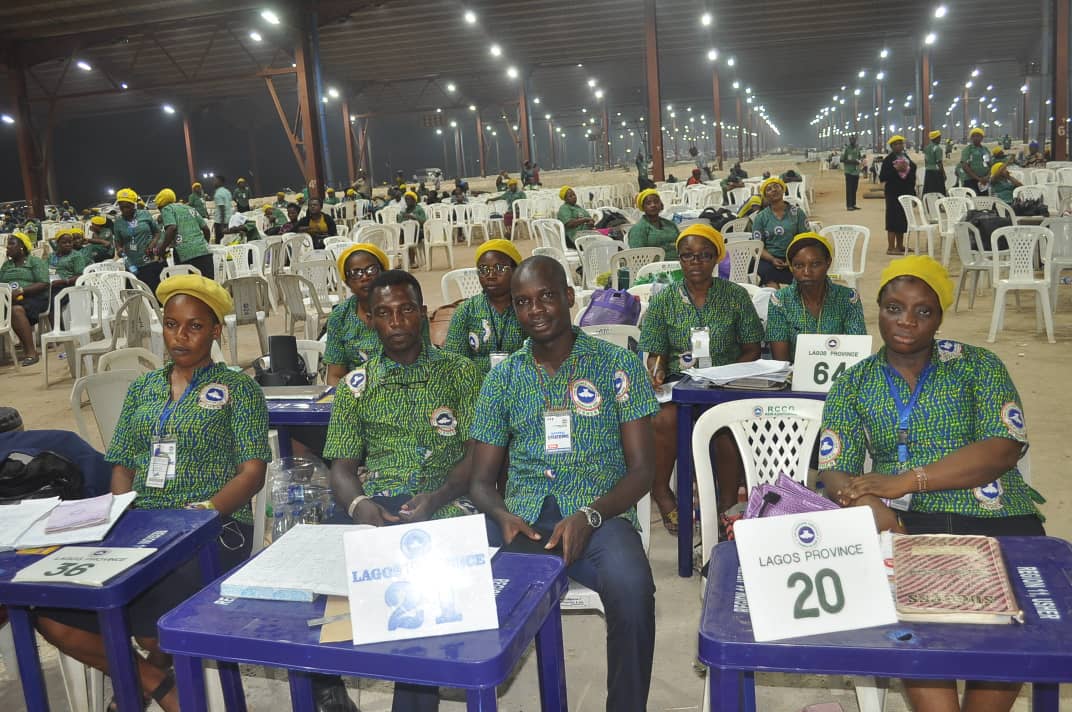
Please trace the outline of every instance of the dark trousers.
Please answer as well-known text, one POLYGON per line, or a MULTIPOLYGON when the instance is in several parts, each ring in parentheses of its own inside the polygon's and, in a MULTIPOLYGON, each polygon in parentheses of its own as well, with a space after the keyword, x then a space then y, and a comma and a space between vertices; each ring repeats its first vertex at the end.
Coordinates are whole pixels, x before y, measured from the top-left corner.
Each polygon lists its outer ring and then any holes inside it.
POLYGON ((978 181, 973 179, 964 179, 962 182, 962 187, 966 187, 972 189, 975 193, 979 194, 980 192, 978 181))
MULTIPOLYGON (((650 685, 655 639, 654 583, 650 566, 638 532, 627 520, 617 517, 604 521, 601 527, 593 532, 583 556, 566 570, 569 577, 597 592, 604 606, 607 631, 607 710, 617 712, 645 712, 650 685)), ((546 497, 539 518, 533 525, 546 540, 562 517, 558 504, 553 497, 546 497)), ((487 519, 489 546, 501 546, 503 542, 501 530, 493 520, 487 519)))
POLYGON ((181 264, 193 266, 200 271, 202 276, 211 280, 215 280, 214 269, 214 260, 212 254, 202 255, 185 260, 176 260, 176 264, 181 264))
POLYGON ((845 173, 846 205, 847 209, 856 207, 856 201, 859 179, 859 175, 853 175, 845 173))

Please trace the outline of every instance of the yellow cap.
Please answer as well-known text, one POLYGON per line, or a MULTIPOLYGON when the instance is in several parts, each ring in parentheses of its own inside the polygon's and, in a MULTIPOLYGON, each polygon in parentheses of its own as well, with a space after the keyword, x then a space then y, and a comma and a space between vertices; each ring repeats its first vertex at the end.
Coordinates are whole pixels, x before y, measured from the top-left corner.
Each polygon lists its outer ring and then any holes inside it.
POLYGON ((71 228, 67 231, 73 235, 77 235, 84 236, 84 229, 80 226, 76 226, 71 228))
POLYGON ((341 278, 345 281, 345 264, 349 257, 356 252, 363 251, 375 257, 383 270, 389 269, 389 261, 385 253, 378 247, 370 243, 359 243, 347 247, 339 256, 337 260, 337 268, 341 278))
POLYGON ((355 189, 351 188, 346 190, 345 194, 348 196, 353 196, 357 195, 357 193, 355 189))
POLYGON ((262 208, 263 213, 267 214, 271 214, 272 210, 272 205, 268 204, 265 204, 262 208))
POLYGON ((412 197, 415 203, 419 201, 419 196, 415 192, 411 190, 407 190, 403 195, 403 197, 412 197))
POLYGON ((797 243, 804 240, 814 240, 819 242, 826 248, 828 255, 832 258, 834 254, 834 248, 832 243, 828 237, 815 232, 805 232, 796 235, 790 242, 786 249, 786 255, 788 259, 794 251, 793 247, 797 243))
POLYGON ((976 136, 974 135, 984 136, 985 134, 984 130, 979 127, 975 127, 970 130, 969 136, 976 136))
POLYGON ((194 190, 201 189, 203 185, 199 182, 193 182, 190 189, 194 190))
POLYGON ((52 240, 57 240, 61 237, 66 235, 70 235, 72 231, 70 228, 63 228, 53 233, 52 240))
POLYGON ((140 199, 136 192, 128 188, 123 188, 116 192, 116 202, 125 202, 136 205, 140 199))
POLYGON ((904 143, 905 139, 902 135, 896 134, 889 138, 887 145, 891 145, 896 142, 900 141, 904 143))
POLYGON ((998 145, 991 150, 992 155, 995 156, 1004 155, 1004 150, 1002 146, 998 145))
POLYGON ((305 201, 303 200, 305 200, 304 194, 299 193, 296 197, 296 202, 300 203, 305 201))
POLYGON ((242 177, 238 177, 236 183, 238 184, 242 184, 246 183, 246 179, 242 177))
POLYGON ((155 201, 157 209, 160 209, 176 201, 177 197, 174 191, 169 188, 162 189, 156 196, 155 201))
POLYGON ((569 186, 563 185, 559 190, 558 195, 561 200, 565 200, 568 191, 573 189, 569 186))
POLYGON ((478 248, 475 255, 475 263, 478 263, 480 259, 485 253, 494 251, 501 253, 509 257, 513 262, 516 267, 522 260, 520 253, 514 244, 510 241, 503 239, 494 239, 482 243, 478 248))
POLYGON ((92 225, 103 226, 107 224, 106 217, 99 215, 93 217, 90 221, 92 225))
POLYGON ((659 198, 659 194, 657 190, 651 188, 641 191, 638 195, 636 201, 636 208, 643 211, 643 203, 648 197, 653 195, 659 198))
POLYGON ((510 178, 507 182, 508 187, 509 186, 514 185, 518 185, 519 183, 518 179, 514 178, 510 178))
POLYGON ((219 322, 224 322, 224 316, 235 311, 232 297, 224 288, 214 281, 199 275, 175 275, 162 281, 157 288, 156 293, 161 304, 166 306, 167 301, 178 294, 182 294, 196 298, 206 304, 215 314, 219 322))
POLYGON ((921 255, 913 255, 896 259, 890 262, 881 273, 879 292, 887 284, 898 277, 909 276, 919 279, 928 285, 938 298, 940 306, 944 312, 953 302, 953 283, 949 277, 947 270, 937 261, 929 256, 921 255))
POLYGON ((788 191, 786 183, 778 176, 772 176, 766 179, 760 184, 759 195, 765 196, 767 188, 772 184, 777 184, 781 186, 784 193, 788 191))
POLYGON ((276 195, 281 198, 285 198, 286 193, 283 191, 278 191, 276 195))
POLYGON ((931 140, 942 137, 941 136, 941 131, 939 130, 932 130, 934 131, 930 131, 928 135, 931 140))
POLYGON ((990 176, 993 177, 997 176, 999 172, 1005 168, 1006 164, 1005 162, 999 162, 994 163, 990 171, 990 176))
POLYGON ((335 190, 334 189, 329 187, 329 188, 326 189, 327 194, 334 194, 335 192, 335 190))
POLYGON ((722 235, 719 231, 708 225, 701 223, 693 223, 680 232, 675 241, 675 247, 678 247, 683 239, 689 236, 699 236, 709 241, 716 249, 716 257, 715 262, 718 263, 724 259, 726 252, 724 240, 722 235))
POLYGON ((12 232, 12 236, 19 239, 24 245, 28 254, 33 250, 33 244, 31 238, 25 233, 20 231, 12 232))

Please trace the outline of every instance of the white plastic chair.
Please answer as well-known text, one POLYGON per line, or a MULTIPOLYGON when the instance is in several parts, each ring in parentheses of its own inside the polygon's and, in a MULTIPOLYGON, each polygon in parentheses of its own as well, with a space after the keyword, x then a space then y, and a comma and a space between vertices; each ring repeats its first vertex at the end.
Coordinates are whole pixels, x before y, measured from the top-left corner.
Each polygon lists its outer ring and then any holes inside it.
POLYGON ((402 211, 399 207, 387 205, 383 207, 376 213, 375 217, 376 221, 382 224, 391 224, 395 223, 397 215, 402 211))
POLYGON ((935 223, 939 222, 937 203, 939 200, 947 197, 941 193, 932 192, 923 194, 922 199, 924 206, 924 211, 928 222, 935 223))
POLYGON ((594 290, 600 287, 597 282, 599 275, 612 272, 611 266, 614 256, 625 249, 621 242, 608 237, 602 237, 598 238, 592 237, 581 254, 583 285, 585 289, 594 290))
MULTIPOLYGON (((419 261, 418 242, 418 235, 421 225, 415 220, 407 220, 397 224, 400 238, 396 253, 402 264, 402 269, 409 271, 411 267, 411 259, 414 265, 419 261)), ((387 256, 391 257, 393 253, 389 252, 387 256)))
POLYGON ((977 193, 970 188, 964 187, 953 187, 947 189, 948 197, 962 197, 971 200, 977 197, 977 193))
POLYGON ((323 257, 306 259, 292 269, 291 273, 303 276, 310 282, 323 304, 329 308, 338 303, 346 291, 341 285, 336 263, 328 258, 325 252, 323 257))
POLYGON ((968 199, 953 197, 941 197, 936 203, 938 231, 941 237, 942 245, 942 265, 948 267, 950 261, 954 237, 954 225, 962 220, 972 207, 972 203, 968 199))
POLYGON ((467 206, 465 222, 459 226, 462 230, 467 246, 471 246, 473 239, 478 236, 483 240, 491 239, 492 232, 488 217, 489 213, 487 206, 484 204, 475 203, 467 206))
POLYGON ((444 274, 441 280, 441 292, 445 305, 455 301, 449 296, 450 286, 454 285, 458 293, 458 298, 465 299, 480 294, 483 290, 479 280, 479 273, 475 267, 470 267, 451 270, 444 274))
POLYGON ((972 278, 971 292, 969 298, 969 309, 973 309, 979 281, 980 275, 990 278, 993 270, 991 253, 984 251, 981 247, 981 237, 976 226, 966 222, 959 222, 954 225, 954 242, 961 265, 961 271, 958 278, 954 306, 954 311, 959 311, 960 296, 967 279, 972 278))
POLYGON ((1060 185, 1072 185, 1072 168, 1064 167, 1055 170, 1056 182, 1060 185))
POLYGON ((82 411, 86 399, 95 419, 96 431, 104 448, 109 446, 120 416, 124 400, 131 383, 145 372, 140 369, 112 369, 79 378, 73 385, 70 396, 70 403, 77 431, 82 439, 92 443, 91 430, 82 411))
POLYGON ((83 270, 83 274, 88 274, 98 272, 127 272, 125 264, 122 260, 108 260, 87 265, 83 270))
POLYGON ((635 350, 640 338, 640 327, 623 324, 601 324, 581 327, 586 334, 630 350, 635 350))
POLYGON ((157 354, 143 347, 126 347, 101 355, 97 365, 97 373, 112 370, 131 369, 145 371, 155 370, 163 366, 163 359, 157 354))
POLYGON ((832 263, 829 273, 830 278, 844 281, 849 287, 856 288, 858 278, 864 274, 870 237, 870 229, 862 225, 839 224, 822 228, 820 234, 830 239, 834 247, 834 253, 832 257, 832 263), (859 254, 859 261, 857 264, 857 254, 859 254), (857 247, 862 245, 858 252, 857 247))
POLYGON ((681 266, 679 260, 664 260, 647 264, 637 270, 636 277, 637 281, 649 275, 680 270, 681 266))
POLYGON ((938 230, 938 226, 927 222, 923 210, 923 205, 919 198, 909 195, 898 196, 898 201, 905 213, 908 233, 915 236, 916 244, 915 251, 917 255, 922 253, 920 249, 920 236, 924 235, 927 242, 927 254, 933 258, 934 252, 934 238, 938 230))
POLYGON ((304 276, 296 274, 281 274, 276 277, 280 293, 280 300, 284 309, 285 334, 293 335, 296 322, 300 321, 304 322, 304 334, 306 339, 315 340, 319 337, 320 331, 331 313, 331 307, 323 304, 320 299, 315 286, 304 276))
POLYGON ((12 294, 10 286, 6 284, 0 284, 0 345, 6 343, 6 352, 15 365, 16 370, 22 370, 16 355, 15 341, 16 337, 12 327, 12 294))
POLYGON ((1045 193, 1041 187, 1037 185, 1023 185, 1014 188, 1013 193, 1014 200, 1018 199, 1027 200, 1035 200, 1037 199, 1045 201, 1045 193))
POLYGON ((65 349, 67 364, 72 376, 76 380, 81 377, 81 361, 76 354, 76 346, 85 346, 95 337, 105 333, 102 326, 102 299, 100 291, 88 285, 75 286, 62 289, 53 299, 53 326, 52 330, 40 336, 40 348, 45 388, 49 388, 48 367, 48 347, 52 344, 63 344, 65 349), (66 307, 61 309, 61 303, 66 303, 66 307))
POLYGON ((201 271, 192 265, 183 264, 166 266, 161 272, 160 281, 162 282, 169 278, 174 276, 191 275, 201 276, 201 271))
POLYGON ((445 250, 450 269, 454 269, 453 240, 451 227, 446 221, 435 219, 428 219, 424 225, 424 233, 425 271, 432 271, 432 249, 440 249, 445 250))
POLYGON ((525 232, 525 239, 532 239, 532 223, 535 218, 533 214, 535 207, 533 203, 533 199, 527 198, 515 200, 511 208, 514 215, 511 230, 510 240, 516 240, 521 239, 518 229, 523 227, 525 232))
POLYGON ((262 276, 263 250, 255 243, 243 243, 226 247, 225 255, 227 276, 228 279, 237 277, 262 276))
POLYGON ((611 283, 614 289, 619 289, 619 269, 628 269, 631 284, 640 268, 654 262, 662 261, 665 256, 664 248, 654 247, 624 249, 613 256, 610 263, 611 283))
POLYGON ((330 236, 324 238, 323 243, 325 249, 332 245, 337 244, 345 244, 350 242, 349 236, 330 236))
POLYGON ((730 259, 730 281, 737 283, 759 284, 758 266, 764 243, 760 240, 739 240, 727 243, 725 247, 730 259))
POLYGON ((110 337, 80 346, 76 349, 77 358, 87 364, 87 373, 93 373, 96 361, 103 355, 122 348, 147 346, 162 361, 164 354, 163 327, 161 310, 150 296, 138 290, 129 290, 113 321, 110 337))
POLYGON ((753 195, 753 189, 750 187, 744 187, 731 189, 727 195, 728 207, 736 214, 741 208, 753 195))
POLYGON ((989 343, 995 342, 997 333, 1003 328, 1005 312, 1005 296, 1010 291, 1032 291, 1036 293, 1036 332, 1041 321, 1045 323, 1048 341, 1055 344, 1052 309, 1050 297, 1051 263, 1053 244, 1053 233, 1047 228, 1036 226, 1013 226, 996 229, 992 235, 992 247, 996 250, 999 239, 1003 237, 1007 240, 1009 248, 1009 276, 1005 279, 997 279, 996 255, 994 270, 995 301, 988 338, 989 343), (1037 252, 1041 256, 1043 267, 1043 279, 1036 278, 1034 261, 1037 252))
POLYGON ((354 236, 353 241, 357 243, 362 243, 373 244, 385 252, 392 248, 392 241, 394 237, 394 233, 385 226, 372 224, 359 227, 354 236))
POLYGON ((267 339, 266 315, 269 308, 268 283, 261 275, 227 279, 222 286, 231 294, 235 309, 235 313, 225 315, 224 322, 230 346, 231 364, 238 364, 237 337, 237 326, 245 324, 252 324, 256 326, 261 354, 268 352, 267 339))
MULTIPOLYGON (((542 247, 553 247, 561 251, 573 267, 575 269, 581 266, 581 259, 579 242, 581 238, 579 234, 574 243, 578 245, 578 250, 568 249, 566 241, 564 224, 555 218, 543 218, 531 221, 530 229, 534 230, 542 247)), ((607 237, 600 234, 599 237, 607 237)))
POLYGON ((1056 313, 1058 298, 1058 288, 1062 271, 1072 269, 1072 217, 1062 217, 1060 218, 1047 218, 1042 222, 1042 226, 1050 229, 1053 235, 1053 244, 1050 262, 1051 268, 1051 302, 1052 310, 1056 313))
POLYGON ((735 235, 752 235, 748 228, 750 217, 744 217, 731 220, 724 224, 720 230, 724 236, 735 235))

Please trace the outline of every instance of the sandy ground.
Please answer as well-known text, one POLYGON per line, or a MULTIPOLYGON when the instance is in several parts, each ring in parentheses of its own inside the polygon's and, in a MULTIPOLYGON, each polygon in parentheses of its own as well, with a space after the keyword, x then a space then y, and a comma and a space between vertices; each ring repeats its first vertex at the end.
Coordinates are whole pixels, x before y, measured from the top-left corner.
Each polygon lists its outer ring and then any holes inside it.
MULTIPOLYGON (((1029 430, 1033 485, 1048 499, 1042 507, 1050 535, 1072 538, 1072 521, 1066 519, 1072 488, 1059 473, 1072 461, 1072 441, 1061 435, 1067 425, 1067 401, 1072 394, 1065 380, 1072 341, 1072 305, 1068 288, 1063 288, 1055 317, 1057 344, 1048 344, 1044 334, 1035 334, 1033 297, 1024 296, 1020 311, 1010 304, 1006 328, 990 346, 1006 363, 1023 398, 1029 430)), ((697 710, 703 680, 693 672, 699 599, 697 579, 679 579, 676 575, 676 550, 673 539, 656 527, 650 556, 658 587, 657 604, 658 635, 655 668, 649 710, 697 710)), ((870 331, 877 334, 875 297, 879 272, 887 263, 882 200, 860 197, 860 212, 845 212, 842 174, 819 171, 817 162, 796 164, 793 159, 770 157, 744 165, 751 175, 760 175, 765 168, 777 173, 793 165, 813 181, 815 196, 811 217, 827 225, 852 222, 872 229, 866 272, 859 284, 870 331)), ((604 706, 603 623, 596 615, 570 615, 564 627, 571 710, 599 710, 604 706)), ((43 388, 40 364, 17 372, 13 367, 0 367, 0 404, 18 407, 28 428, 75 429, 69 401, 71 379, 43 388)), ((854 696, 841 678, 760 675, 759 709, 794 711, 809 703, 836 700, 847 710, 856 709, 854 696)), ((993 291, 984 289, 972 310, 946 314, 940 336, 984 346, 993 304, 993 291)), ((500 705, 503 710, 535 710, 536 672, 530 659, 501 691, 500 705)), ((543 180, 546 187, 589 185, 625 182, 635 187, 635 172, 543 171, 543 180)), ((262 670, 251 670, 247 686, 251 710, 277 710, 286 682, 262 670)), ((369 683, 353 693, 365 711, 390 709, 386 686, 369 683)), ((418 272, 430 310, 441 303, 440 271, 418 272)), ((42 645, 55 710, 67 709, 58 680, 53 653, 42 645)), ((17 681, 0 681, 0 710, 23 710, 17 681)), ((247 366, 258 354, 252 327, 241 327, 239 334, 240 363, 247 366)), ((474 248, 455 248, 455 266, 472 265, 474 248)), ((66 374, 65 365, 53 351, 50 371, 53 379, 66 374)), ((905 710, 902 696, 891 694, 886 710, 905 710)), ((270 333, 282 333, 281 312, 270 316, 270 333)), ((470 179, 476 190, 492 186, 492 179, 470 179)), ((667 167, 675 175, 688 175, 687 166, 667 167)), ((463 709, 462 702, 444 702, 443 710, 463 709)), ((533 241, 518 243, 523 255, 531 252, 533 241)), ((1027 697, 1022 694, 1016 709, 1028 710, 1027 697)), ((861 183, 861 196, 873 186, 861 183)), ((436 254, 436 264, 443 265, 441 252, 436 254)), ((960 271, 954 256, 953 276, 960 271)))

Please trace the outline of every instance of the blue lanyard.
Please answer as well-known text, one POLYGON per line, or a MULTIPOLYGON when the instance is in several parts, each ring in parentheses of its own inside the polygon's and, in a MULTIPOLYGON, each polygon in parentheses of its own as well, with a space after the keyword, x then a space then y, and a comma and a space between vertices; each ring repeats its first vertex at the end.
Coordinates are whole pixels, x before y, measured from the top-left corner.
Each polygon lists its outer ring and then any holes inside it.
POLYGON ((908 444, 908 431, 911 414, 918 401, 920 395, 927 380, 933 369, 933 363, 928 363, 921 373, 914 389, 907 404, 902 401, 896 382, 893 369, 888 366, 883 366, 883 372, 886 379, 891 396, 894 400, 898 413, 898 461, 903 464, 909 459, 908 444))
POLYGON ((195 374, 178 400, 173 399, 169 400, 162 411, 159 422, 158 429, 158 436, 162 438, 165 434, 165 428, 168 421, 180 402, 187 397, 197 384, 198 380, 198 374, 195 374))

